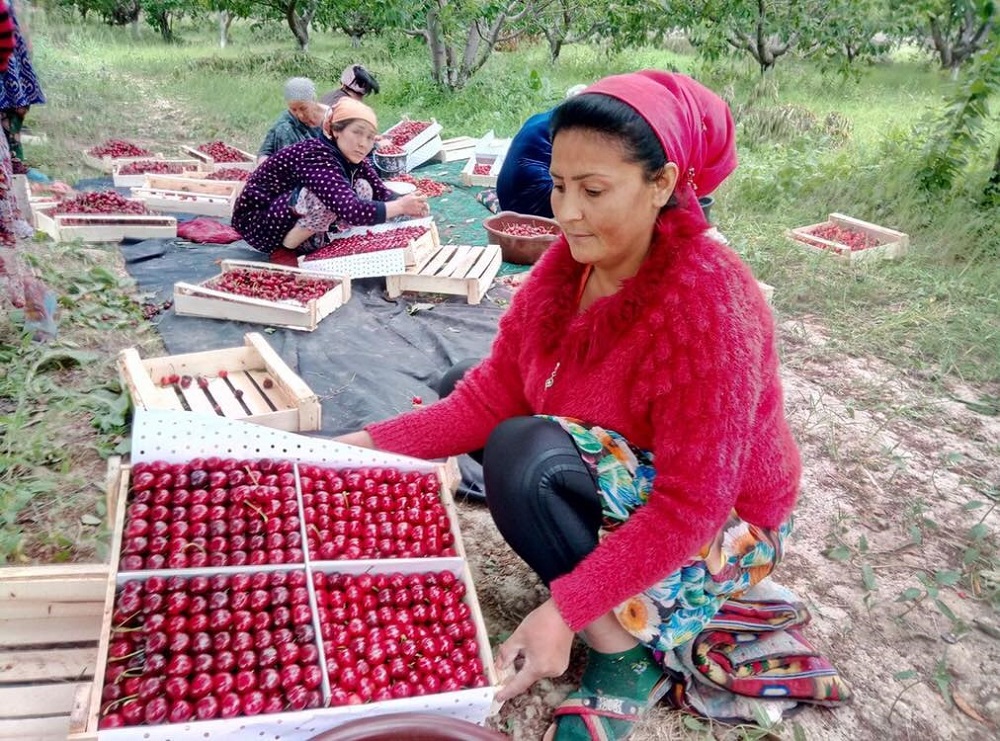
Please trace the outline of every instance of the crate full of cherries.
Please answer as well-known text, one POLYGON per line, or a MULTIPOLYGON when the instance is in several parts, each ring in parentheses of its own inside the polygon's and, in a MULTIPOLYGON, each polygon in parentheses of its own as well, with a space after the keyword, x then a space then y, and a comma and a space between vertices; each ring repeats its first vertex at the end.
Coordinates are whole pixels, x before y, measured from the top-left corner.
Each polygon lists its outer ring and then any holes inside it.
MULTIPOLYGON (((496 683, 488 639, 466 562, 451 495, 439 466, 371 451, 343 455, 354 448, 283 432, 251 428, 253 440, 301 441, 289 458, 192 457, 140 449, 119 497, 113 556, 113 579, 91 705, 91 719, 99 738, 202 739, 241 733, 301 740, 361 716, 414 710, 444 713, 481 724, 489 711, 496 683)), ((231 441, 245 425, 213 420, 214 429, 232 430, 228 444, 239 456, 251 453, 252 441, 242 448, 231 441)))

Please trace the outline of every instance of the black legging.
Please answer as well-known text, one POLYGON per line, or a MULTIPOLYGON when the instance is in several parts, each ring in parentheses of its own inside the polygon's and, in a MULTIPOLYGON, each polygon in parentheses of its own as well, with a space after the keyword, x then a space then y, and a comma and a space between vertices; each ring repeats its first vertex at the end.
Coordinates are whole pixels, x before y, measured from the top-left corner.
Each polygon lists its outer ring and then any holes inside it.
MULTIPOLYGON (((483 450, 471 454, 483 464, 486 498, 492 516, 501 534, 518 555, 536 572, 546 585, 570 571, 597 546, 602 513, 595 480, 569 435, 556 422, 532 417, 515 417, 502 422, 493 430, 483 450)), ((448 371, 438 384, 440 397, 448 395, 461 378, 477 361, 463 361, 448 371)))

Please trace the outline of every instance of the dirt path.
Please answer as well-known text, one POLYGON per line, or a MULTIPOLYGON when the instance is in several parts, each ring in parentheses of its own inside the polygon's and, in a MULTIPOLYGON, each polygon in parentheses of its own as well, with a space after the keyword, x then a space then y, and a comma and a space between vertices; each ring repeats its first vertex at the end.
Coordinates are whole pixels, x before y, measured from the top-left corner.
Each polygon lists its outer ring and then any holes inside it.
MULTIPOLYGON (((852 705, 835 711, 809 708, 775 728, 771 737, 823 739, 992 739, 1000 722, 1000 633, 989 634, 1000 622, 986 595, 997 590, 999 575, 980 565, 962 568, 973 542, 971 527, 983 552, 995 558, 1000 514, 991 511, 1000 478, 1000 421, 933 392, 926 381, 901 377, 898 370, 880 363, 837 356, 828 349, 822 332, 806 321, 782 325, 786 405, 803 453, 805 472, 792 546, 775 578, 805 598, 814 616, 806 634, 852 683, 856 696, 852 705), (919 578, 938 589, 937 604, 919 578)), ((471 502, 462 507, 466 541, 475 544, 471 556, 491 636, 501 638, 547 595, 536 579, 496 535, 484 507, 471 502)), ((518 739, 537 739, 547 725, 552 709, 573 685, 573 668, 567 677, 538 685, 532 694, 507 704, 494 726, 518 739)), ((635 733, 637 741, 705 737, 705 732, 687 730, 677 715, 662 708, 635 733)), ((713 728, 716 737, 758 739, 746 729, 713 728)), ((973 390, 952 388, 951 395, 974 400, 973 390)))

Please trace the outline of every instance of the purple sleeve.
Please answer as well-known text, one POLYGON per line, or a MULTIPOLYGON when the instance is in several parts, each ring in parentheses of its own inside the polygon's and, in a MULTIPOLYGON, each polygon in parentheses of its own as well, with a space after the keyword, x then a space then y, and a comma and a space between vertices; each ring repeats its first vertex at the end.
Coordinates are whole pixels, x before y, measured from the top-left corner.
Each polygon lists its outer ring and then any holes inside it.
POLYGON ((327 162, 311 162, 301 166, 298 173, 303 185, 316 195, 325 206, 336 213, 339 220, 355 226, 365 226, 383 223, 387 220, 385 204, 379 201, 368 201, 358 197, 338 166, 327 162))
POLYGON ((397 195, 386 187, 382 179, 377 172, 369 159, 365 159, 361 165, 361 176, 368 180, 372 187, 375 201, 390 201, 395 199, 397 195))

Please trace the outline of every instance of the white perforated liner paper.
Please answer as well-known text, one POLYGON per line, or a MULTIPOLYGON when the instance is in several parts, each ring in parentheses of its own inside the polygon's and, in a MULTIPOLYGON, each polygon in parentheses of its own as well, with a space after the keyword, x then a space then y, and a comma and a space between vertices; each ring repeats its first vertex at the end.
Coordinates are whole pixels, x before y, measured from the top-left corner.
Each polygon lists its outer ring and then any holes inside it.
MULTIPOLYGON (((405 248, 397 248, 327 259, 307 260, 304 255, 298 259, 298 267, 324 273, 345 275, 355 278, 381 277, 406 273, 405 248)), ((430 227, 433 222, 432 216, 426 218, 397 221, 370 226, 353 227, 333 235, 330 241, 334 241, 369 232, 378 233, 408 227, 430 227)))
POLYGON ((342 444, 326 438, 311 437, 226 418, 183 411, 155 410, 137 410, 133 421, 131 456, 133 462, 165 461, 169 463, 183 462, 196 457, 218 456, 244 459, 269 458, 289 460, 300 463, 345 467, 391 466, 404 471, 432 472, 435 467, 433 463, 409 457, 342 444))

